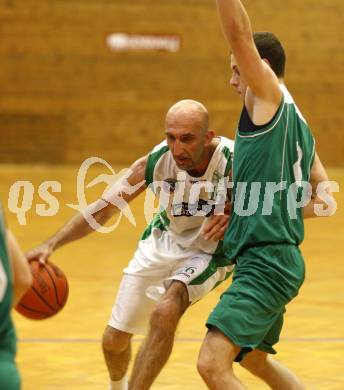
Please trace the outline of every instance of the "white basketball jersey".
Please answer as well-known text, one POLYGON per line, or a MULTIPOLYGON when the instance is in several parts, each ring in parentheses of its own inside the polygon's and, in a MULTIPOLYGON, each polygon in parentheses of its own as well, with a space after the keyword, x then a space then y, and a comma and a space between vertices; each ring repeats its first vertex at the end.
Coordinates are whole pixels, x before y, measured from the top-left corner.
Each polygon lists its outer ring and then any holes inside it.
POLYGON ((228 174, 231 169, 234 146, 234 142, 224 137, 219 137, 220 141, 215 149, 205 173, 200 177, 194 177, 178 167, 165 141, 155 147, 149 155, 145 173, 147 186, 151 188, 160 201, 160 213, 155 216, 145 232, 143 238, 149 234, 154 227, 168 232, 175 242, 185 248, 198 248, 208 253, 214 253, 218 244, 217 242, 204 240, 202 232, 205 221, 216 211, 223 210, 227 197, 227 186, 228 174))

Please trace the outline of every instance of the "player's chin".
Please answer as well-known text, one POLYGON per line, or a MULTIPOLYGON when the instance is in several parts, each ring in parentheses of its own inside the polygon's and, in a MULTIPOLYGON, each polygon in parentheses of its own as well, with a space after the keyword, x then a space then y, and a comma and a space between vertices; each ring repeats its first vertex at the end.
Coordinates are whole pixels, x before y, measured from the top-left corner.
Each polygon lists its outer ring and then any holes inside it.
POLYGON ((241 99, 244 101, 245 97, 245 91, 243 90, 237 90, 237 92, 241 99))
POLYGON ((177 161, 176 160, 176 165, 177 165, 179 169, 185 170, 189 170, 192 169, 192 165, 193 165, 189 160, 179 161, 181 160, 177 161))

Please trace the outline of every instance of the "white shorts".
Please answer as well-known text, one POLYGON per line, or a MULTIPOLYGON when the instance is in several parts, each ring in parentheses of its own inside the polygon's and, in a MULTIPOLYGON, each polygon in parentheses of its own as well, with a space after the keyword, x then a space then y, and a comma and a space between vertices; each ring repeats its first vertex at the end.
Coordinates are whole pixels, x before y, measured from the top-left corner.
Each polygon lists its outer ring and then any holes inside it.
POLYGON ((190 249, 185 249, 173 241, 167 232, 163 232, 159 229, 153 229, 151 235, 146 239, 140 242, 132 260, 124 271, 124 275, 120 284, 119 291, 109 321, 111 327, 133 334, 147 334, 150 315, 156 303, 168 289, 173 280, 181 281, 186 285, 191 303, 198 301, 219 284, 230 276, 234 266, 229 264, 223 256, 208 254, 196 248, 190 249))

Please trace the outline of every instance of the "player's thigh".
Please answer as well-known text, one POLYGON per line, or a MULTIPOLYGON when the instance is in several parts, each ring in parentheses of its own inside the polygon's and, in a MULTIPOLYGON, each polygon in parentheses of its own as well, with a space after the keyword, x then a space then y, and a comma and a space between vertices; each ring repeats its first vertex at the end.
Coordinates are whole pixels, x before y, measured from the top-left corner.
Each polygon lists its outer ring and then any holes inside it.
POLYGON ((145 334, 148 328, 150 315, 155 305, 155 301, 149 298, 146 294, 147 290, 155 281, 147 277, 136 276, 132 275, 124 275, 121 282, 114 306, 113 305, 111 316, 108 325, 121 331, 132 334, 145 334))
POLYGON ((187 308, 190 304, 189 300, 189 296, 187 286, 183 283, 177 280, 173 280, 166 292, 162 297, 161 300, 157 303, 156 307, 158 310, 160 306, 167 308, 164 310, 174 309, 177 313, 182 314, 187 308))

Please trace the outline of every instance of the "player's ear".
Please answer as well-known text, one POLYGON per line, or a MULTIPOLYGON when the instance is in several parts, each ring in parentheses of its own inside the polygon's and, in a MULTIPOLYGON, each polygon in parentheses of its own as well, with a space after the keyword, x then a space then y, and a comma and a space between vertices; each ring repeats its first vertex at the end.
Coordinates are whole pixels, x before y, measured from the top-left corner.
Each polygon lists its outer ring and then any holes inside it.
POLYGON ((213 139, 216 135, 214 130, 210 129, 209 129, 206 134, 206 138, 205 141, 208 146, 212 141, 213 139))
POLYGON ((271 65, 268 59, 264 58, 262 58, 263 63, 264 61, 271 69, 271 65))

